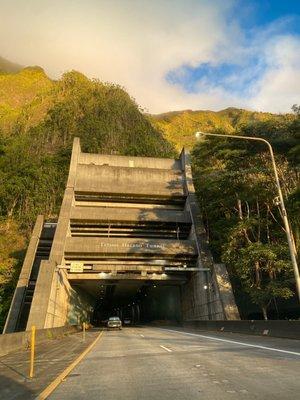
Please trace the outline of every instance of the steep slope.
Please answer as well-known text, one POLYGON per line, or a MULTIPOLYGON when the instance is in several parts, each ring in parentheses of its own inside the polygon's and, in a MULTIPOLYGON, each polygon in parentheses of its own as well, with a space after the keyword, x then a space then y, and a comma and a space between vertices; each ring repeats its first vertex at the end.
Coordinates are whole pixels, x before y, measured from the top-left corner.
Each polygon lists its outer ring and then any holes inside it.
POLYGON ((46 75, 42 68, 36 67, 28 67, 17 73, 10 73, 0 74, 0 129, 6 136, 10 135, 17 126, 23 125, 23 129, 28 129, 42 120, 51 103, 52 91, 54 87, 54 83, 46 75))

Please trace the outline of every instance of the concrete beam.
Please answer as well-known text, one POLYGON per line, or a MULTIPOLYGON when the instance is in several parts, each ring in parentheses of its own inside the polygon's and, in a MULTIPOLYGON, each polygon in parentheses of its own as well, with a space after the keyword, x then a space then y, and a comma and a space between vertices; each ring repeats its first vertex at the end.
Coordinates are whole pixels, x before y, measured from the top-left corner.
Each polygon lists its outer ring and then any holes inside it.
POLYGON ((84 165, 80 164, 77 168, 77 174, 76 179, 75 192, 86 193, 112 194, 119 195, 123 197, 128 196, 140 197, 147 196, 161 198, 180 197, 184 196, 183 181, 183 177, 181 171, 151 169, 143 168, 130 168, 112 167, 105 165, 101 166, 91 165, 84 165))
POLYGON ((81 153, 79 159, 80 164, 106 165, 116 167, 145 168, 154 169, 177 170, 181 170, 181 165, 180 160, 169 159, 165 158, 143 157, 124 156, 99 154, 81 153))
POLYGON ((158 257, 169 256, 196 256, 197 252, 193 241, 185 240, 180 241, 178 240, 132 239, 110 238, 103 238, 91 237, 87 240, 83 237, 69 237, 66 239, 65 252, 65 257, 67 258, 72 255, 78 255, 78 257, 85 255, 97 255, 101 256, 114 255, 121 255, 125 254, 130 255, 139 255, 143 254, 148 255, 154 255, 158 257))
POLYGON ((163 272, 163 267, 158 266, 154 266, 134 265, 97 265, 97 264, 92 266, 92 271, 98 272, 113 271, 117 272, 120 271, 134 271, 163 272))
POLYGON ((184 282, 188 279, 184 276, 180 276, 163 274, 150 274, 146 275, 130 273, 126 274, 113 274, 105 273, 107 274, 101 273, 86 273, 82 274, 68 274, 67 277, 70 283, 79 281, 92 280, 96 280, 100 282, 110 280, 130 280, 162 281, 184 282))
POLYGON ((116 222, 120 223, 127 222, 135 223, 140 221, 145 222, 169 222, 191 224, 191 219, 189 213, 175 210, 152 209, 134 208, 124 208, 90 207, 72 207, 70 216, 71 222, 106 222, 104 223, 116 222))

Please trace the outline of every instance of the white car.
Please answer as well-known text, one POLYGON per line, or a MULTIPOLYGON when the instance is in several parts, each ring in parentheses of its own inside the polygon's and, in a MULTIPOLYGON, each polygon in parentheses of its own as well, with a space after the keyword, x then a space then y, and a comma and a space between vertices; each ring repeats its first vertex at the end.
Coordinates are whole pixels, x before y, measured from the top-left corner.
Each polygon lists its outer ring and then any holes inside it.
POLYGON ((107 328, 110 329, 117 329, 121 330, 122 328, 122 323, 119 317, 110 317, 108 320, 107 324, 107 328))

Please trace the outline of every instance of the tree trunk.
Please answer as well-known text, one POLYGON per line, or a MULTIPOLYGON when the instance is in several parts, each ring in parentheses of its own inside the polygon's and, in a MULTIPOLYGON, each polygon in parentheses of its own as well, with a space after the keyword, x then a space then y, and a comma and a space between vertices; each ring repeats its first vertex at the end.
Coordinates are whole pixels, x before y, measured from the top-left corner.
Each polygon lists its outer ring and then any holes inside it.
POLYGON ((267 311, 267 307, 263 306, 261 307, 262 311, 264 320, 268 320, 267 311))
POLYGON ((239 218, 240 220, 244 220, 243 219, 242 202, 241 201, 238 197, 237 202, 237 203, 239 218))
POLYGON ((255 261, 255 276, 256 282, 255 282, 257 287, 260 287, 260 265, 258 261, 255 261))

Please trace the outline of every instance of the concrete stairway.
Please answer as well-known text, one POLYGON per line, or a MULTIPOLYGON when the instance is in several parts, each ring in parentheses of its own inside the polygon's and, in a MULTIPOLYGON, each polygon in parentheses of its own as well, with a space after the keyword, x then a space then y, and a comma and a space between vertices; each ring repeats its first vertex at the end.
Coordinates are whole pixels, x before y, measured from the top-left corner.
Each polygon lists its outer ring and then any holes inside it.
POLYGON ((37 278, 40 266, 42 260, 47 260, 49 257, 51 249, 56 226, 56 223, 54 224, 45 223, 42 230, 35 255, 32 267, 29 281, 24 293, 23 301, 17 323, 16 331, 21 331, 26 330, 26 327, 33 297, 37 278))

